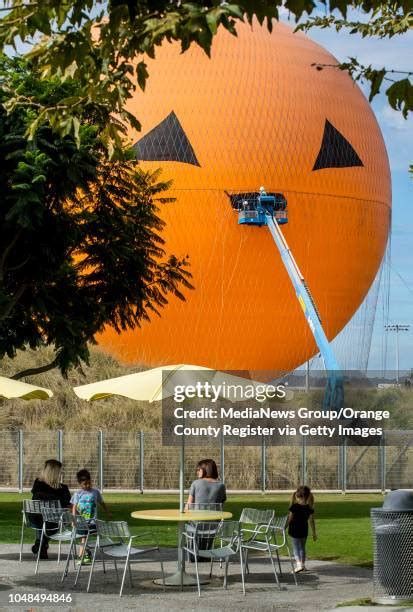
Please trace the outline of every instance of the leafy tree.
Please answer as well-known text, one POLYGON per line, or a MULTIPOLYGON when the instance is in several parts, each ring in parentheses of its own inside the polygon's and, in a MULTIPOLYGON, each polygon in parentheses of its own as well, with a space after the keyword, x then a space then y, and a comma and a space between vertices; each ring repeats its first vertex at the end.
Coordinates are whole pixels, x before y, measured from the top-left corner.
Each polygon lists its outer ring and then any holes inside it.
MULTIPOLYGON (((75 133, 77 124, 73 120, 84 105, 92 106, 105 120, 99 135, 112 155, 121 150, 122 138, 129 124, 139 129, 139 121, 125 110, 125 104, 137 87, 144 89, 148 75, 144 55, 154 57, 158 46, 165 40, 180 40, 183 52, 193 43, 199 44, 209 55, 214 36, 221 25, 235 35, 237 22, 244 19, 251 23, 254 17, 271 29, 272 19, 279 19, 279 9, 288 9, 297 22, 304 14, 310 15, 317 14, 299 27, 306 29, 313 27, 349 27, 351 32, 369 36, 389 37, 407 32, 412 26, 412 0, 395 0, 390 3, 376 0, 355 0, 348 2, 341 0, 249 0, 224 2, 220 0, 199 1, 163 0, 41 0, 4 0, 0 25, 0 46, 16 46, 20 40, 33 45, 29 55, 45 76, 56 74, 64 79, 76 78, 79 88, 66 99, 59 99, 59 106, 47 103, 37 117, 38 122, 47 121, 62 133, 75 133), (347 21, 347 10, 356 8, 361 16, 360 21, 347 21), (324 6, 325 16, 319 17, 320 9, 324 6)), ((390 78, 395 80, 386 92, 391 106, 401 110, 405 116, 412 107, 412 87, 409 74, 397 76, 397 72, 360 65, 355 58, 340 67, 359 79, 364 78, 371 82, 371 95, 375 96, 384 80, 390 78)), ((10 105, 28 103, 17 94, 8 101, 10 105)), ((33 123, 30 132, 32 138, 38 124, 33 123)))
POLYGON ((168 201, 161 196, 170 184, 158 181, 160 172, 151 174, 138 169, 134 161, 108 161, 108 153, 95 137, 100 125, 93 106, 83 106, 83 114, 72 117, 72 134, 58 136, 47 120, 39 124, 31 142, 25 136, 26 128, 37 121, 45 103, 59 107, 61 99, 68 100, 76 90, 76 82, 68 79, 62 84, 57 77, 43 79, 26 61, 3 59, 0 63, 1 92, 0 102, 7 105, 13 93, 30 99, 30 105, 13 106, 8 113, 0 103, 0 191, 2 195, 0 210, 0 357, 14 355, 17 349, 50 345, 55 346, 55 360, 35 373, 58 365, 64 373, 71 366, 88 359, 88 344, 106 324, 118 330, 133 328, 163 307, 171 293, 183 300, 182 287, 191 287, 186 258, 166 257, 160 233, 164 224, 157 215, 157 202, 168 201))
MULTIPOLYGON (((314 27, 326 28, 333 27, 338 31, 348 29, 351 34, 358 34, 364 37, 376 37, 383 39, 405 34, 413 28, 413 2, 409 0, 404 2, 356 2, 346 5, 362 9, 361 20, 347 20, 346 15, 346 6, 340 7, 343 12, 342 16, 331 14, 313 17, 298 26, 298 28, 307 31, 314 27), (366 13, 370 13, 367 20, 366 13)), ((413 85, 410 79, 413 75, 413 71, 401 71, 394 68, 376 68, 372 65, 364 66, 353 56, 348 62, 344 62, 338 65, 340 69, 348 71, 355 80, 363 80, 370 83, 370 101, 380 92, 384 84, 391 83, 385 90, 390 106, 394 109, 402 112, 405 118, 413 109, 413 85)), ((317 65, 318 69, 323 69, 325 65, 317 65)))

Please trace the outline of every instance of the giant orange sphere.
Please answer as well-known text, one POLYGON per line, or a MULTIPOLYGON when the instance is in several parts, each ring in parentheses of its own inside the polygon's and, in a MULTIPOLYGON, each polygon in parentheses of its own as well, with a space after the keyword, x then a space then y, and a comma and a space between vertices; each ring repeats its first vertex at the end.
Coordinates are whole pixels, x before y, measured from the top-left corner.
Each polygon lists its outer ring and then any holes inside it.
POLYGON ((268 227, 240 226, 228 194, 256 192, 262 184, 268 192, 283 192, 288 202, 289 223, 282 229, 316 301, 328 339, 333 339, 351 317, 365 297, 381 262, 389 229, 391 193, 388 160, 380 130, 368 102, 347 74, 330 67, 318 72, 311 64, 335 64, 335 59, 327 51, 304 35, 278 23, 271 34, 260 26, 239 25, 237 38, 222 30, 214 40, 211 60, 195 45, 182 55, 178 44, 165 44, 148 63, 150 76, 145 93, 138 93, 129 107, 142 123, 142 132, 132 135, 138 157, 145 168, 163 167, 163 179, 172 178, 174 203, 162 206, 161 215, 167 224, 163 234, 169 254, 189 255, 195 290, 186 292, 186 303, 172 297, 159 318, 155 316, 138 330, 119 334, 107 329, 98 342, 123 361, 151 366, 185 362, 218 369, 290 371, 318 351, 268 227))

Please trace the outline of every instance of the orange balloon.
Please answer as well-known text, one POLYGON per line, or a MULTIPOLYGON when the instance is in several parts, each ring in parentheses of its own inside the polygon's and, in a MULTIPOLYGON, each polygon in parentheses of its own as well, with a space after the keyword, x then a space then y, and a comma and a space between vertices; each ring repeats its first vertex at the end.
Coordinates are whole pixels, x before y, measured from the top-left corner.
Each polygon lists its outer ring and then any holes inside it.
POLYGON ((333 64, 337 62, 330 53, 301 33, 295 33, 284 24, 277 24, 272 33, 258 26, 239 25, 237 38, 222 29, 214 40, 211 60, 195 45, 182 55, 178 45, 167 43, 158 50, 156 60, 147 60, 150 76, 145 93, 137 93, 129 107, 142 122, 143 132, 131 135, 143 167, 153 169, 163 166, 163 178, 173 178, 171 194, 177 201, 162 206, 161 215, 167 224, 163 234, 168 254, 189 255, 195 290, 186 292, 186 303, 172 297, 160 316, 142 324, 140 329, 119 334, 108 328, 98 339, 100 345, 124 362, 154 366, 176 363, 190 363, 218 369, 290 371, 318 352, 277 249, 267 227, 239 226, 228 194, 257 192, 262 184, 268 192, 283 192, 288 202, 289 223, 281 227, 316 302, 328 339, 333 339, 353 315, 367 293, 381 262, 389 231, 391 192, 388 158, 378 124, 365 97, 348 75, 331 67, 318 71, 311 64, 333 64))

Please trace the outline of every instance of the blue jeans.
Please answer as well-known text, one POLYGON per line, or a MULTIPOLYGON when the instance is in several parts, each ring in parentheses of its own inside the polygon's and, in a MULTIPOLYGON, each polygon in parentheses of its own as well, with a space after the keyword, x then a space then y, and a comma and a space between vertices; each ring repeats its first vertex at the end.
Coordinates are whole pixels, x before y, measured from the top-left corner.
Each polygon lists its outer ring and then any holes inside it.
POLYGON ((303 538, 297 538, 291 537, 292 542, 293 550, 294 557, 297 563, 300 563, 304 565, 306 557, 305 549, 307 537, 303 538))

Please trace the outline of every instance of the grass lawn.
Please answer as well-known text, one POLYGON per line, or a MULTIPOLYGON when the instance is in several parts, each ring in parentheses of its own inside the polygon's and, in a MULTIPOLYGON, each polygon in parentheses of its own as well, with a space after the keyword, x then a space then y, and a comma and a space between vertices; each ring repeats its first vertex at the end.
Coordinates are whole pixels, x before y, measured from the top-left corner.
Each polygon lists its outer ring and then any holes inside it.
MULTIPOLYGON (((315 543, 309 538, 307 549, 310 558, 334 561, 356 565, 372 566, 372 542, 370 516, 370 508, 381 506, 383 499, 380 494, 316 494, 315 499, 315 516, 318 539, 315 543)), ((161 545, 175 547, 177 539, 177 523, 139 521, 131 518, 130 513, 134 510, 178 507, 178 495, 124 494, 105 494, 105 500, 112 512, 114 520, 124 520, 128 521, 134 534, 151 526, 155 529, 161 545)), ((22 498, 30 498, 30 494, 0 493, 0 543, 16 543, 20 540, 22 498)), ((233 513, 234 518, 238 518, 243 507, 273 508, 278 516, 286 514, 288 509, 290 496, 286 494, 268 495, 255 494, 237 495, 231 494, 224 508, 233 513)), ((28 528, 25 532, 25 542, 33 541, 33 535, 28 528)))

